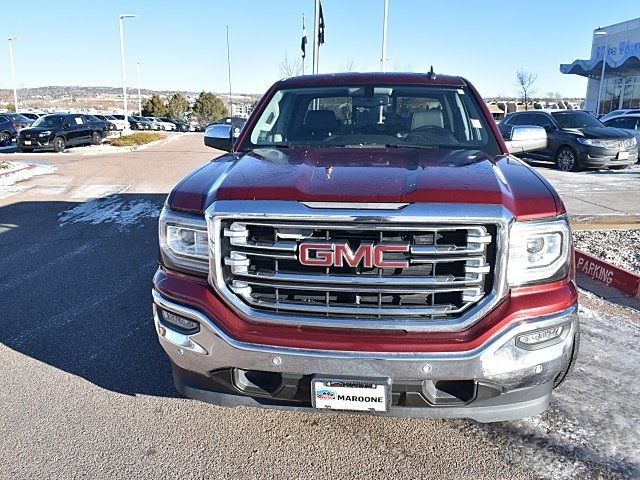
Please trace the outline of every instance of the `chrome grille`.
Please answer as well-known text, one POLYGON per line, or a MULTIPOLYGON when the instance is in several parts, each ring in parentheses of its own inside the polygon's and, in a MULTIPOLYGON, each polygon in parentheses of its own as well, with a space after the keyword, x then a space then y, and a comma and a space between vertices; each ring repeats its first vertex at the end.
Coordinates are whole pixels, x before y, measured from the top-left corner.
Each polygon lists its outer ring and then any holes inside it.
POLYGON ((257 220, 244 217, 221 220, 215 240, 219 245, 219 277, 225 288, 252 309, 293 316, 300 315, 323 317, 335 316, 375 320, 399 318, 419 320, 456 319, 491 292, 494 277, 491 266, 495 261, 496 224, 468 225, 424 224, 395 224, 257 220), (355 251, 361 244, 409 244, 409 251, 390 254, 389 259, 407 262, 406 268, 385 268, 357 266, 323 267, 302 265, 299 261, 300 244, 317 241, 346 243, 355 251))

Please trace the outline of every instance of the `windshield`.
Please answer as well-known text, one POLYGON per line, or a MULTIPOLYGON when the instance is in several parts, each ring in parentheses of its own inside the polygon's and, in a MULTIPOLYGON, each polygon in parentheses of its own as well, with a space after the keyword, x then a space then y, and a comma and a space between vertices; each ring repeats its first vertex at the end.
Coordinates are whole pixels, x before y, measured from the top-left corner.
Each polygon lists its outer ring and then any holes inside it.
POLYGON ((552 113, 553 117, 562 128, 569 129, 589 128, 596 127, 602 127, 606 126, 589 113, 576 111, 565 111, 563 112, 552 113))
POLYGON ((477 149, 494 156, 501 152, 474 98, 465 88, 434 86, 407 86, 341 85, 330 87, 284 89, 275 93, 253 127, 240 149, 249 149, 268 146, 279 147, 312 146, 333 147, 356 146, 376 146, 422 148, 477 149))
POLYGON ((58 115, 46 115, 36 119, 32 125, 32 127, 59 127, 62 123, 63 117, 58 115))

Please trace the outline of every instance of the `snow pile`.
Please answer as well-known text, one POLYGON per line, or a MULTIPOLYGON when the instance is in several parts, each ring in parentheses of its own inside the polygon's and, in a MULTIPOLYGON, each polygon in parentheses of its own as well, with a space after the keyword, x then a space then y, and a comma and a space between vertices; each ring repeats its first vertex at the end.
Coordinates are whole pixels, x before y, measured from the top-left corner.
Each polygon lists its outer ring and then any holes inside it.
POLYGON ((638 273, 640 273, 640 230, 606 230, 578 231, 573 233, 575 247, 600 259, 608 261, 616 265, 638 273))
POLYGON ((37 164, 24 162, 3 162, 3 165, 8 165, 8 168, 0 168, 0 186, 9 186, 21 181, 26 180, 35 176, 52 173, 56 170, 56 166, 40 163, 37 164))
POLYGON ((155 218, 159 216, 160 212, 160 206, 150 201, 142 199, 128 200, 118 196, 114 196, 93 200, 76 206, 59 214, 58 220, 60 227, 72 223, 88 223, 94 225, 108 223, 116 225, 120 230, 124 230, 139 223, 142 220, 146 218, 155 218))

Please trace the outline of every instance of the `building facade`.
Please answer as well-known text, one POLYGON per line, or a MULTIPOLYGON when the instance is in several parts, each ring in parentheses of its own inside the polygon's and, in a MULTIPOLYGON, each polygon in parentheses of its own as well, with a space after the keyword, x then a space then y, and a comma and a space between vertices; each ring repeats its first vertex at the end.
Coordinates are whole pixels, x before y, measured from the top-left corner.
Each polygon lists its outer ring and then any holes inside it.
POLYGON ((580 75, 588 78, 585 106, 586 110, 603 114, 622 108, 640 108, 640 18, 600 28, 594 29, 590 59, 586 60, 577 59, 570 64, 560 64, 560 71, 565 74, 571 74, 580 75), (604 80, 601 84, 603 60, 605 60, 604 80))

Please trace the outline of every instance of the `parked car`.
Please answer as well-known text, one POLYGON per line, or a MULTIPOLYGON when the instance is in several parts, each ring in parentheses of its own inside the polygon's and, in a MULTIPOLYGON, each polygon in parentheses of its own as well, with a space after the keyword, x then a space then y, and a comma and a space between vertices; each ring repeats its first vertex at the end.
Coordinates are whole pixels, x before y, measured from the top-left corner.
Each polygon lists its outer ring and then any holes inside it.
POLYGON ((155 123, 159 125, 160 126, 159 130, 172 131, 176 129, 176 127, 174 123, 169 121, 166 121, 158 117, 145 117, 153 123, 155 123))
POLYGON ((115 130, 121 131, 125 129, 126 125, 127 122, 124 120, 124 116, 122 116, 122 119, 118 119, 113 115, 96 115, 96 117, 111 123, 115 126, 115 130))
POLYGON ((136 124, 136 129, 141 130, 151 130, 152 126, 151 122, 144 117, 140 116, 131 116, 134 120, 136 124))
POLYGON ((640 143, 640 113, 629 113, 618 116, 612 117, 603 121, 606 126, 621 129, 635 136, 637 142, 640 143))
POLYGON ((170 131, 174 131, 178 130, 178 123, 174 120, 170 118, 166 117, 159 117, 158 119, 164 123, 166 127, 166 130, 170 131))
POLYGON ((501 134, 506 135, 515 126, 538 126, 546 129, 548 137, 547 148, 527 153, 527 157, 534 159, 550 160, 555 162, 557 168, 564 171, 575 171, 586 168, 600 168, 623 169, 636 162, 638 157, 638 145, 634 136, 624 130, 608 127, 589 113, 583 111, 563 110, 546 111, 536 110, 518 112, 507 115, 499 127, 501 134))
POLYGON ((19 114, 33 121, 34 121, 41 116, 45 114, 41 114, 33 112, 16 112, 19 114))
POLYGON ((172 119, 163 118, 164 121, 168 121, 173 122, 175 126, 177 131, 184 132, 188 132, 190 128, 189 124, 183 121, 172 119))
POLYGON ((347 73, 296 77, 278 81, 260 101, 235 143, 232 124, 212 125, 213 146, 227 152, 188 175, 169 194, 159 219, 159 267, 153 279, 153 316, 158 340, 171 360, 175 386, 183 395, 217 404, 330 412, 341 410, 405 417, 466 417, 487 423, 538 415, 548 407, 554 388, 561 384, 575 363, 579 342, 578 295, 574 276, 571 228, 559 194, 531 168, 514 161, 507 153, 546 146, 546 133, 542 127, 513 127, 506 142, 500 135, 479 94, 466 79, 444 75, 392 73, 347 73))
POLYGON ((163 130, 165 129, 162 123, 154 118, 156 117, 150 117, 146 116, 144 117, 139 117, 150 123, 150 129, 156 131, 163 130))
POLYGON ((85 121, 89 124, 96 130, 101 132, 103 138, 107 136, 109 132, 115 131, 115 125, 108 121, 100 118, 94 115, 88 114, 84 114, 85 121))
POLYGON ((28 118, 16 113, 4 113, 0 115, 0 146, 6 146, 11 144, 21 130, 31 125, 33 121, 28 118))
POLYGON ((632 114, 640 114, 640 109, 618 109, 610 112, 606 114, 600 116, 600 120, 604 122, 604 121, 617 116, 632 114))
POLYGON ((18 149, 23 152, 30 152, 36 149, 45 149, 63 152, 67 147, 90 144, 98 145, 102 142, 104 126, 92 121, 87 121, 85 115, 79 114, 50 114, 38 118, 31 126, 20 131, 18 137, 18 149))

